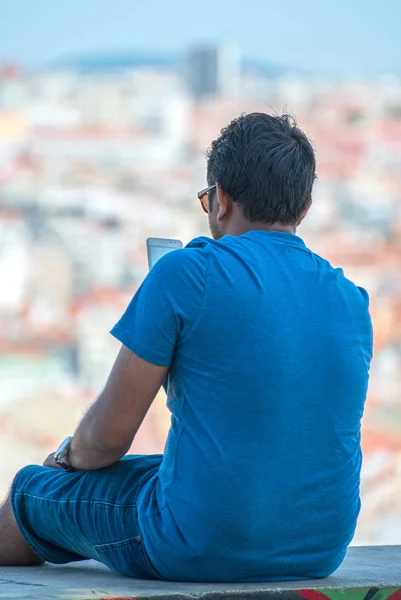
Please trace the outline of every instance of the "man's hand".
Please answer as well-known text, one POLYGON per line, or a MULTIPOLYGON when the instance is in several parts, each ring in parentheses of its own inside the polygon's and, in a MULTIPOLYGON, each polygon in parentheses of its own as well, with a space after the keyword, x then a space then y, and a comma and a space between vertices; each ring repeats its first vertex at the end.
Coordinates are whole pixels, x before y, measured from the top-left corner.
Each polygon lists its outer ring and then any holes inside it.
POLYGON ((57 469, 62 469, 56 462, 54 458, 54 453, 51 453, 46 459, 43 464, 43 466, 45 466, 57 469))

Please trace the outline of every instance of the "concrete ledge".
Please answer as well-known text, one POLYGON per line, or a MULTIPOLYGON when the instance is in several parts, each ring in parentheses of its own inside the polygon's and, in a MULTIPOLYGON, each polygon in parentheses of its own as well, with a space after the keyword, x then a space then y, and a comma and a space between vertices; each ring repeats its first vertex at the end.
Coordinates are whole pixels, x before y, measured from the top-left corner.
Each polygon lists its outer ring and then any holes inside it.
POLYGON ((337 572, 329 578, 311 581, 249 584, 196 584, 138 580, 130 579, 114 574, 101 565, 92 561, 77 563, 60 567, 48 565, 41 567, 22 568, 16 567, 0 567, 0 598, 10 600, 79 600, 100 599, 131 600, 139 599, 170 600, 303 600, 388 600, 401 600, 401 546, 382 547, 354 547, 350 549, 343 564, 337 572))

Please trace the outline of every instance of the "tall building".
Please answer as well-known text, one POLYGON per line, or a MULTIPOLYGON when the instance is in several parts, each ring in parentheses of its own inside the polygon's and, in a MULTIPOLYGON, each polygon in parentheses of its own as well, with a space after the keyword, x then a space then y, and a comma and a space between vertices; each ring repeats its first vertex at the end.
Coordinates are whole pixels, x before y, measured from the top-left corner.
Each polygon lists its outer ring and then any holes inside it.
POLYGON ((230 45, 224 44, 223 45, 201 46, 190 49, 186 57, 185 68, 186 81, 189 89, 195 98, 201 98, 219 96, 237 96, 239 91, 240 65, 240 53, 238 47, 230 45))

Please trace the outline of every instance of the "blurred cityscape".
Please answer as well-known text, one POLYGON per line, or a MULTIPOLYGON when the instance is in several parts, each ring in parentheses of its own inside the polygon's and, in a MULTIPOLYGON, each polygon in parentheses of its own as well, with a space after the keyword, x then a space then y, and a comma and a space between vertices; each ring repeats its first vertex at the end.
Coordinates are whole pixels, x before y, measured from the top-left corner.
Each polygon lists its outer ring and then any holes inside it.
MULTIPOLYGON (((292 112, 317 147, 318 175, 313 206, 299 233, 313 250, 344 269, 346 275, 369 291, 375 331, 375 354, 364 427, 363 507, 355 543, 399 543, 401 476, 401 168, 401 78, 390 77, 356 81, 327 79, 306 73, 282 71, 243 61, 235 46, 211 46, 190 48, 183 59, 147 58, 133 56, 71 60, 51 68, 29 72, 19 65, 5 64, 0 68, 0 447, 0 493, 5 493, 15 471, 28 462, 40 462, 73 430, 83 410, 101 390, 119 348, 109 332, 147 272, 145 241, 148 236, 181 238, 184 243, 199 235, 208 234, 205 216, 195 195, 206 185, 204 152, 221 127, 243 112, 263 111, 292 112)), ((162 452, 169 419, 161 393, 133 445, 134 452, 162 452)))

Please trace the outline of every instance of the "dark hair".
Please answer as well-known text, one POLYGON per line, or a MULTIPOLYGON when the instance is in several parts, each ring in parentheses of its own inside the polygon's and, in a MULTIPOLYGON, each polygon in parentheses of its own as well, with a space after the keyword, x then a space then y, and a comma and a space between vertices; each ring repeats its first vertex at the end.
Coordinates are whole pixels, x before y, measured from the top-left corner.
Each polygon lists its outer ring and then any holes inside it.
POLYGON ((294 119, 286 114, 277 116, 260 113, 243 114, 235 119, 226 127, 221 130, 221 134, 212 144, 207 153, 207 173, 209 186, 217 182, 242 208, 245 216, 250 222, 277 223, 295 223, 310 201, 313 184, 316 177, 315 173, 316 165, 313 147, 305 134, 297 126, 294 119))

